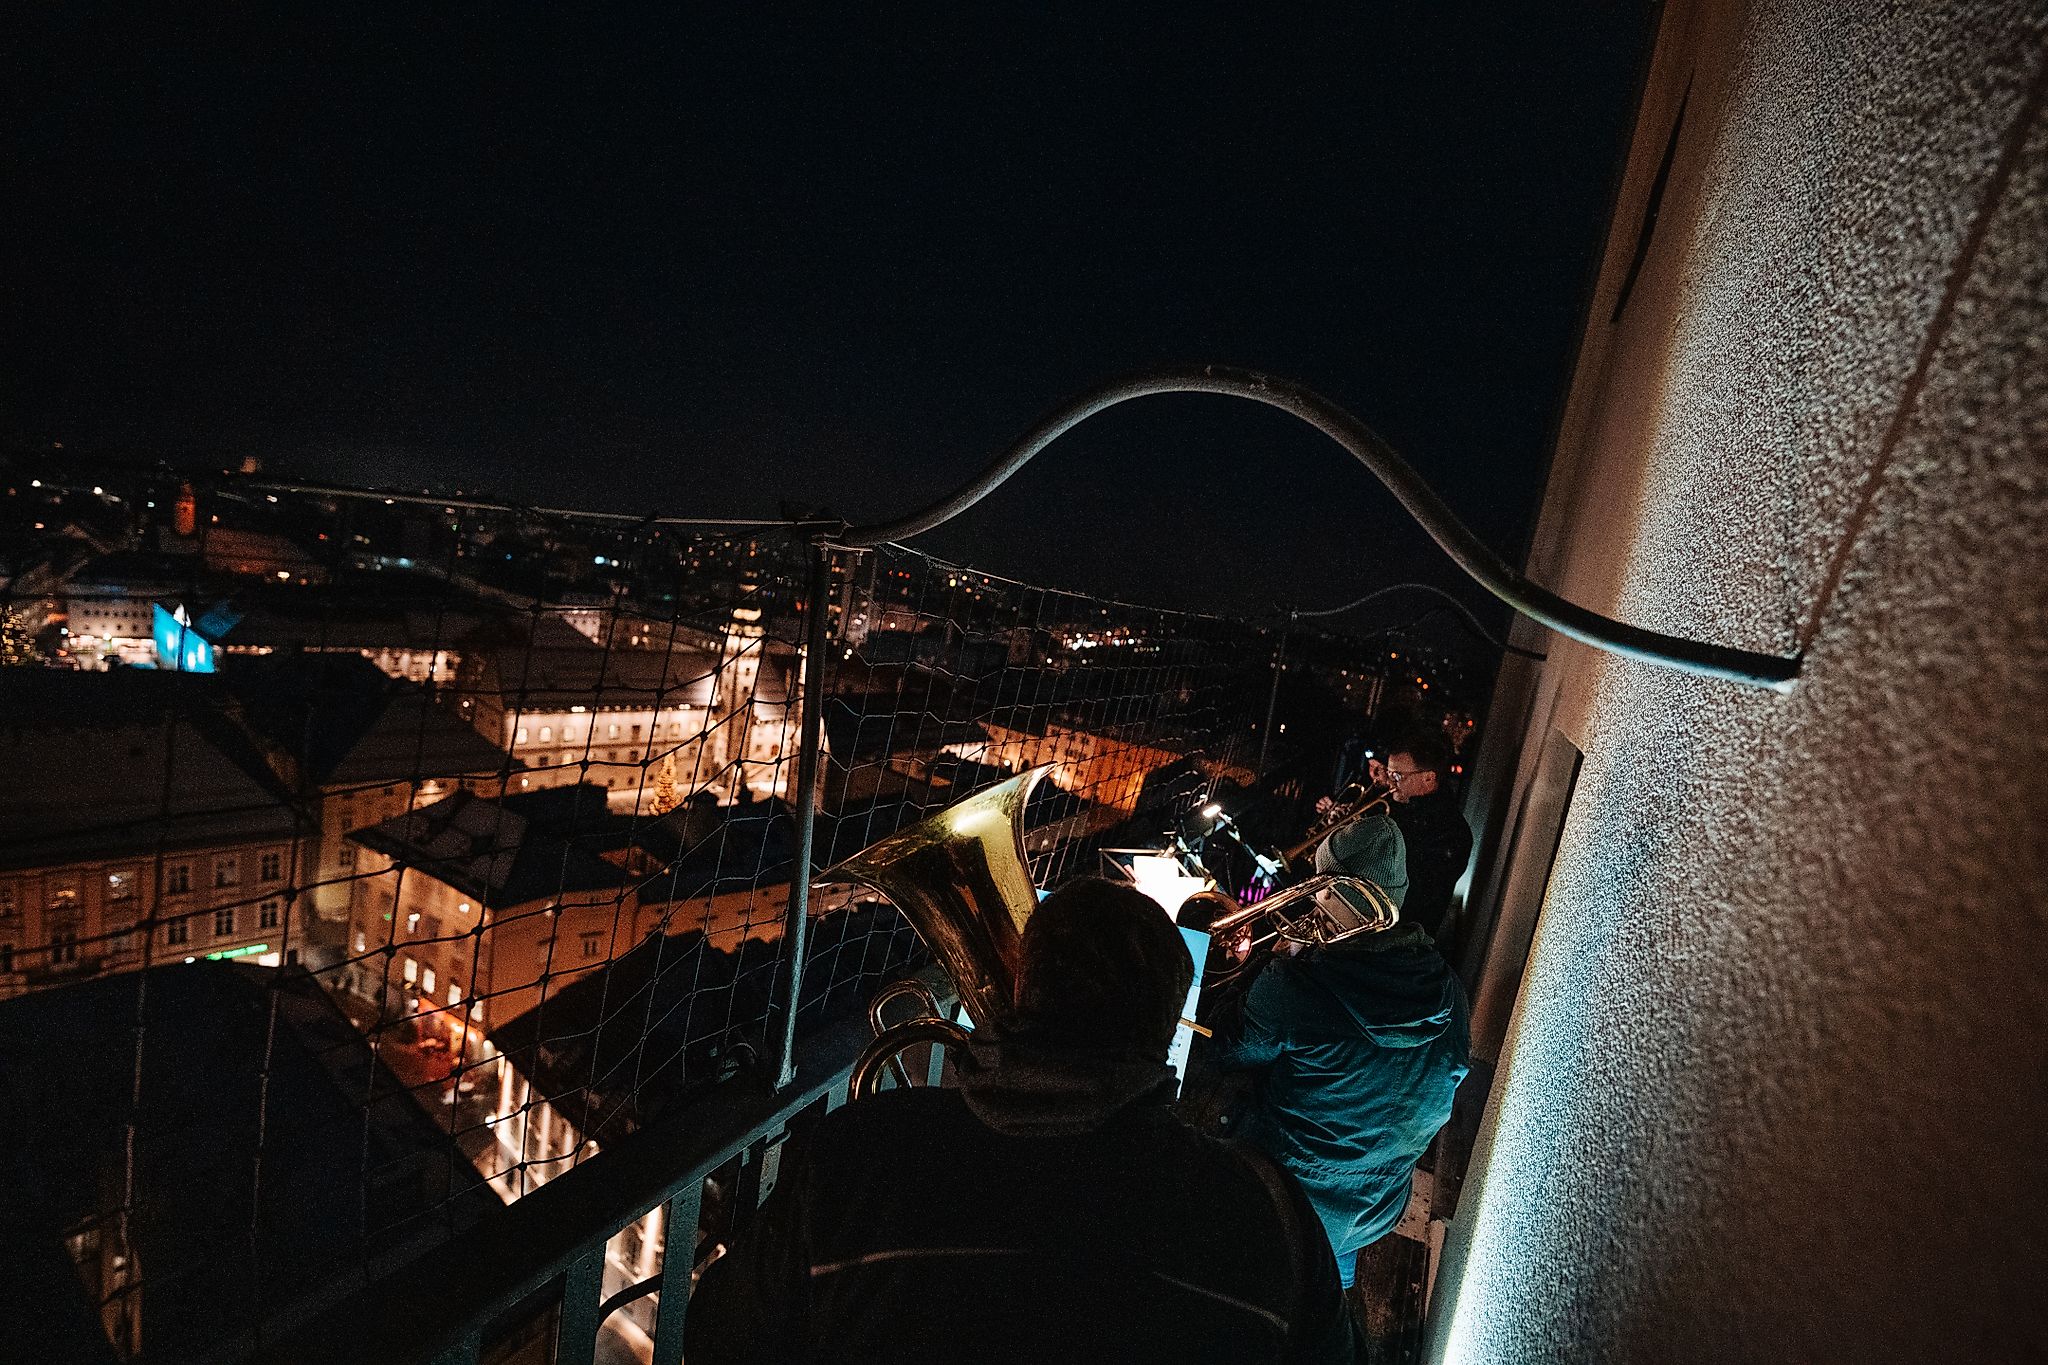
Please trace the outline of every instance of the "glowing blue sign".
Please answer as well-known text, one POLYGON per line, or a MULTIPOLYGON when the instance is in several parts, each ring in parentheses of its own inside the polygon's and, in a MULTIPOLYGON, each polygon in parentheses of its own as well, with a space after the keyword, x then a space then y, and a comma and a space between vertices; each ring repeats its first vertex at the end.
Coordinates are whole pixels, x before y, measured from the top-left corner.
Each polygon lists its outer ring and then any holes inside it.
POLYGON ((167 670, 190 673, 211 673, 216 671, 215 647, 192 628, 182 605, 173 613, 159 604, 153 607, 153 644, 159 667, 167 670))

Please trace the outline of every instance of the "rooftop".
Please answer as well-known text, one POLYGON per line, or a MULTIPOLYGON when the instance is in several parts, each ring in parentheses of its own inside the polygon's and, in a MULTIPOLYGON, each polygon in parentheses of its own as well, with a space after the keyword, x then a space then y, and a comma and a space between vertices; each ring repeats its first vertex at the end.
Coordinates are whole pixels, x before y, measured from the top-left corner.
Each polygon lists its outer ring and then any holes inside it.
POLYGON ((91 1283, 100 1279, 99 1256, 119 1254, 115 1211, 128 1210, 126 1256, 146 1277, 140 1290, 140 1334, 152 1359, 189 1359, 226 1349, 257 1324, 293 1322, 346 1290, 387 1254, 416 1252, 499 1203, 443 1132, 375 1059, 366 1041, 306 975, 202 961, 93 980, 0 1003, 0 1119, 10 1136, 8 1161, 0 1165, 0 1271, 17 1303, 37 1308, 11 1315, 10 1333, 47 1332, 40 1350, 11 1334, 16 1359, 61 1360, 105 1358, 91 1283), (89 1266, 72 1267, 63 1237, 81 1230, 100 1241, 89 1266), (133 1047, 141 992, 147 989, 150 1040, 138 1075, 133 1047), (260 1143, 265 1170, 259 1203, 252 1203, 252 1174, 260 1143), (251 1254, 251 1235, 262 1228, 261 1257, 251 1254))
POLYGON ((437 802, 351 834, 354 841, 478 898, 487 907, 501 909, 573 893, 624 888, 632 881, 625 870, 599 855, 617 846, 611 818, 605 814, 605 789, 583 784, 489 799, 458 791, 437 802))
POLYGON ((267 742, 297 763, 306 782, 323 787, 365 785, 501 772, 508 756, 417 686, 392 679, 360 654, 322 654, 302 656, 227 657, 221 674, 241 705, 244 722, 267 742))
POLYGON ((76 859, 145 855, 159 850, 218 842, 290 837, 298 826, 285 792, 252 741, 226 718, 220 682, 212 677, 126 669, 97 673, 36 669, 0 669, 0 767, 9 777, 0 787, 0 867, 42 865, 76 859))

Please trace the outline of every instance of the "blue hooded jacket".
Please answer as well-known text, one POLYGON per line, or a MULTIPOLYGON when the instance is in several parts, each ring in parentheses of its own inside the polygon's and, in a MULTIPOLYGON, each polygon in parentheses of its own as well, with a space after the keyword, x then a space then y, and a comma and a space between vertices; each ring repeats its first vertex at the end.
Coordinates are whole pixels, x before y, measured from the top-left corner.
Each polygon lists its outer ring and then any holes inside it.
POLYGON ((1469 1067, 1468 1011, 1463 989, 1430 938, 1416 926, 1405 924, 1291 959, 1275 959, 1261 971, 1246 999, 1241 1032, 1219 1050, 1220 1065, 1260 1070, 1257 1094, 1242 1135, 1288 1168, 1305 1188, 1341 1260, 1391 1230, 1405 1206, 1413 1167, 1451 1113, 1453 1095, 1469 1067))

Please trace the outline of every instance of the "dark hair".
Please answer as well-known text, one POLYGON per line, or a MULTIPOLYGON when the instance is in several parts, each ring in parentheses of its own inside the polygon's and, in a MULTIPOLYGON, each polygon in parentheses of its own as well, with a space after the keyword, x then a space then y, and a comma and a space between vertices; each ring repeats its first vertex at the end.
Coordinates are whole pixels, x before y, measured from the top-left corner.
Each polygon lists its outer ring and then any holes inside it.
POLYGON ((1388 747, 1388 756, 1404 753, 1410 756, 1417 771, 1435 772, 1441 780, 1448 775, 1452 762, 1452 751, 1447 741, 1439 734, 1423 730, 1398 736, 1388 747))
POLYGON ((1097 878, 1083 878, 1064 885, 1037 906, 1024 930, 1015 1006, 1022 1024, 1093 1046, 1128 1047, 1163 1057, 1180 1017, 1193 976, 1193 958, 1168 915, 1157 903, 1130 887, 1097 878))

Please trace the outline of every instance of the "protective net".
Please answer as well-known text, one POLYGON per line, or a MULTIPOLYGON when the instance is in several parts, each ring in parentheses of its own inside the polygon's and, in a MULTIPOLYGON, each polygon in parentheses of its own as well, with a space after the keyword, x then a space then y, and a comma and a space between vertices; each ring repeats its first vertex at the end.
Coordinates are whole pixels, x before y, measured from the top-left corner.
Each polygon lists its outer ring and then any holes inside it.
MULTIPOLYGON (((809 545, 783 526, 687 525, 439 501, 232 487, 189 499, 191 520, 138 549, 86 554, 7 602, 10 638, 64 619, 69 664, 0 669, 7 707, 5 828, 0 830, 0 1095, 19 1136, 23 1248, 60 1247, 99 1331, 122 1355, 210 1354, 290 1325, 735 1074, 770 1067, 794 976, 798 1032, 852 1008, 924 958, 916 935, 878 895, 821 887, 800 974, 787 962, 807 612, 826 614, 815 860, 824 866, 1025 768, 1048 767, 1025 815, 1026 850, 1041 888, 1099 869, 1102 849, 1154 844, 1212 791, 1252 784, 1269 697, 1273 639, 1251 626, 1025 584, 897 548, 833 552, 824 601, 805 601, 809 545)), ((607 1293, 652 1265, 659 1231, 638 1224, 613 1241, 607 1293)))

